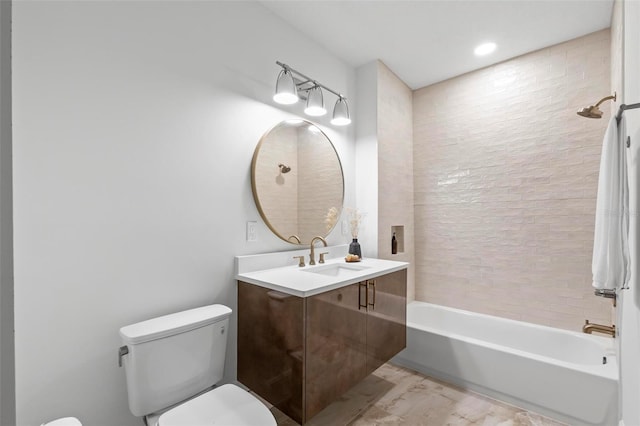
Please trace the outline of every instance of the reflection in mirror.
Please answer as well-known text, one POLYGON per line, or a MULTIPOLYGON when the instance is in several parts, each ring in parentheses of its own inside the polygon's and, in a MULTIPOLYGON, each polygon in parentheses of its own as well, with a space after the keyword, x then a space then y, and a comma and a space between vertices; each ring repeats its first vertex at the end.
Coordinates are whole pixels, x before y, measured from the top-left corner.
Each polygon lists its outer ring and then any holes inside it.
POLYGON ((259 142, 254 154, 252 164, 252 186, 255 202, 264 221, 279 238, 294 244, 308 244, 314 236, 327 236, 336 225, 343 206, 344 187, 342 167, 334 146, 325 134, 317 127, 311 123, 303 120, 288 120, 280 123, 266 133, 259 142))

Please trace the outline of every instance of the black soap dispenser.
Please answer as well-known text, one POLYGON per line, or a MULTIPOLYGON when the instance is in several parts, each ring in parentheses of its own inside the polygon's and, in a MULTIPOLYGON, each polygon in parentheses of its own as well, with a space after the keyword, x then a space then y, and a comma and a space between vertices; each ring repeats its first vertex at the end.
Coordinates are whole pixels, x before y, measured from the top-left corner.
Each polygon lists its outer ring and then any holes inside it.
POLYGON ((393 254, 397 254, 397 241, 396 236, 394 231, 393 234, 391 242, 391 253, 393 254))

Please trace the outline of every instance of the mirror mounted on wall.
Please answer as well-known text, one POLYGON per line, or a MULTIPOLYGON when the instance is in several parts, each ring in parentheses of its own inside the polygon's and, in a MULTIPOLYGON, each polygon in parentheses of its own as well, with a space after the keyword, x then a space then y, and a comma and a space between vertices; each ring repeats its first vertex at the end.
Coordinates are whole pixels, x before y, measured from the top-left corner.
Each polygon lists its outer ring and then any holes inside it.
POLYGON ((289 243, 308 245, 314 236, 326 237, 336 225, 342 212, 344 195, 344 182, 342 166, 335 148, 328 137, 314 124, 300 119, 281 122, 265 133, 256 147, 252 161, 251 176, 253 194, 256 205, 263 220, 275 235, 289 243))

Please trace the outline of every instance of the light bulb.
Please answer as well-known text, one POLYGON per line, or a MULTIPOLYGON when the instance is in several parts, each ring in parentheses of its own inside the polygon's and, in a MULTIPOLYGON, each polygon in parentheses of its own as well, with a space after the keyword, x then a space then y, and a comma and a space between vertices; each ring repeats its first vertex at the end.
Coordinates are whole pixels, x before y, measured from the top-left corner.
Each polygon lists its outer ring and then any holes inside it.
POLYGON ((339 126, 347 125, 351 123, 348 106, 346 99, 340 97, 337 101, 334 107, 333 113, 333 117, 331 121, 331 124, 339 126))
POLYGON ((318 86, 316 86, 309 90, 306 107, 304 111, 307 115, 314 116, 320 116, 325 115, 327 111, 324 107, 324 103, 322 89, 318 86))
POLYGON ((276 85, 276 92, 273 98, 275 102, 282 104, 289 105, 298 102, 299 98, 298 98, 296 85, 291 74, 287 69, 283 69, 279 74, 276 85))

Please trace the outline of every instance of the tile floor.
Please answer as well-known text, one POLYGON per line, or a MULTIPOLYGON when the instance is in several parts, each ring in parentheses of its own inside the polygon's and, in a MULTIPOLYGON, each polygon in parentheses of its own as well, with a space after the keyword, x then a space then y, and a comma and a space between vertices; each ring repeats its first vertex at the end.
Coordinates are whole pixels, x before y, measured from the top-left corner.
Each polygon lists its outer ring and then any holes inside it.
MULTIPOLYGON (((316 415, 307 425, 318 426, 363 426, 386 425, 435 426, 464 426, 468 425, 489 426, 559 426, 564 424, 481 395, 452 386, 407 369, 389 364, 385 364, 349 391, 341 398, 316 415)), ((279 426, 294 426, 298 424, 273 406, 271 410, 275 417, 279 426)))

